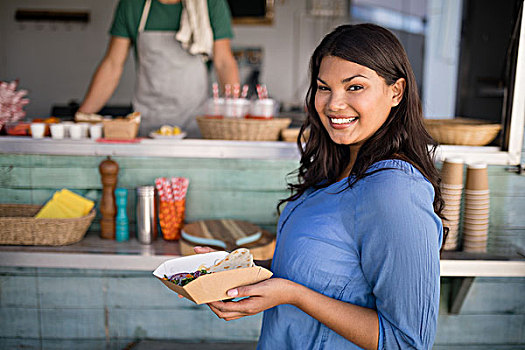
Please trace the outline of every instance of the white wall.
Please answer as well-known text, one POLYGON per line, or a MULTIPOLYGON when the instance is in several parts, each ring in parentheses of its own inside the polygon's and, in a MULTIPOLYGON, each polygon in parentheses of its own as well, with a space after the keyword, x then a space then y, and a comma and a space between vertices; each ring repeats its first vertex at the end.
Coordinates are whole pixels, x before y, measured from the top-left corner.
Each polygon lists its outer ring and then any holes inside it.
MULTIPOLYGON (((73 99, 81 101, 86 91, 93 73, 104 54, 109 36, 108 32, 117 0, 0 0, 0 80, 20 79, 20 86, 29 90, 30 103, 27 107, 28 118, 35 118, 49 115, 52 104, 66 104, 73 99), (16 9, 88 10, 91 14, 91 21, 87 24, 39 23, 15 22, 14 18, 16 9)), ((307 71, 309 58, 314 48, 322 36, 337 24, 337 20, 310 17, 306 15, 306 0, 277 0, 275 6, 275 17, 274 24, 270 26, 235 25, 233 45, 260 46, 264 49, 264 60, 261 79, 267 86, 271 95, 285 102, 302 103, 307 85, 307 71)), ((119 86, 109 104, 130 104, 134 83, 134 66, 133 57, 129 57, 119 86)))
MULTIPOLYGON (((0 80, 19 79, 21 87, 29 90, 30 103, 26 109, 28 118, 48 116, 53 104, 66 104, 72 99, 82 100, 94 71, 104 54, 109 36, 108 32, 116 0, 20 0, 14 1, 0 0, 0 39, 0 80), (40 23, 15 22, 14 18, 16 9, 88 10, 91 14, 91 20, 88 24, 40 23)), ((111 103, 128 104, 133 90, 134 79, 133 72, 133 62, 129 59, 124 75, 111 103)))

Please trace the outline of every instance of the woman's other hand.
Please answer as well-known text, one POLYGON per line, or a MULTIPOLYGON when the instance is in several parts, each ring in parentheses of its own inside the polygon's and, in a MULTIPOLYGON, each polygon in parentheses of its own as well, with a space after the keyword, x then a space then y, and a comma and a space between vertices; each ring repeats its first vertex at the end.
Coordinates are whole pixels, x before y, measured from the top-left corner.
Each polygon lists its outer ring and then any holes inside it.
POLYGON ((206 246, 205 247, 199 246, 195 246, 193 249, 196 254, 203 254, 218 251, 214 249, 206 246))
POLYGON ((296 284, 288 280, 279 278, 273 278, 251 285, 239 287, 232 289, 227 292, 228 296, 235 298, 249 297, 238 301, 219 301, 207 304, 210 308, 218 317, 228 321, 237 319, 242 317, 254 315, 268 309, 281 304, 292 304, 295 299, 296 284))

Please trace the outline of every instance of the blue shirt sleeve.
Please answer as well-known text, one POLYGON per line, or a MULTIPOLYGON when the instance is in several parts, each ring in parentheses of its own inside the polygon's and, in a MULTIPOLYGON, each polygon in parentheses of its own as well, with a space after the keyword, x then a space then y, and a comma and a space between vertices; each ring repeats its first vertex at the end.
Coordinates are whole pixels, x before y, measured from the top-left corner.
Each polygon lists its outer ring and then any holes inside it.
POLYGON ((363 199, 357 213, 356 231, 358 248, 361 258, 362 269, 375 297, 380 329, 378 349, 431 349, 435 336, 439 306, 439 251, 441 236, 441 222, 433 210, 433 187, 420 175, 408 174, 404 170, 394 169, 381 171, 363 180, 363 199))

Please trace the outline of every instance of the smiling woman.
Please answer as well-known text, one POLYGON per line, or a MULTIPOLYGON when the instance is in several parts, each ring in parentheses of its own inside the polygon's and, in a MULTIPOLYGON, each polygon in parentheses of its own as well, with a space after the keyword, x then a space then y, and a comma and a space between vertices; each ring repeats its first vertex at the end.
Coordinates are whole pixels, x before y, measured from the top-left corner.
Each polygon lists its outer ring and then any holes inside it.
POLYGON ((308 117, 301 129, 301 134, 311 131, 305 146, 300 143, 301 157, 297 184, 288 184, 293 194, 280 203, 287 203, 280 217, 275 251, 271 265, 274 278, 253 285, 232 289, 227 294, 232 297, 249 297, 237 302, 215 302, 208 305, 221 319, 230 320, 265 311, 258 349, 431 349, 435 337, 439 304, 439 250, 442 243, 443 229, 441 219, 442 202, 439 186, 440 179, 426 144, 435 144, 423 127, 421 107, 413 73, 403 48, 391 32, 373 24, 341 26, 325 37, 312 55, 310 87, 307 97, 308 117))

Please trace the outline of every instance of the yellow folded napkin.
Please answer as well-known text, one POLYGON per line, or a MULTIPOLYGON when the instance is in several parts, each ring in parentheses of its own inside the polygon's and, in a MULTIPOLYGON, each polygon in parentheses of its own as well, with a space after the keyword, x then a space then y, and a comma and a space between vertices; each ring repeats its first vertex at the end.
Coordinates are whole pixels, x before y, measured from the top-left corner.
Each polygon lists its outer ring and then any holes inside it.
POLYGON ((94 202, 79 195, 66 189, 62 189, 61 191, 55 192, 51 200, 49 200, 37 214, 35 218, 75 218, 84 216, 88 214, 94 206, 94 202))

